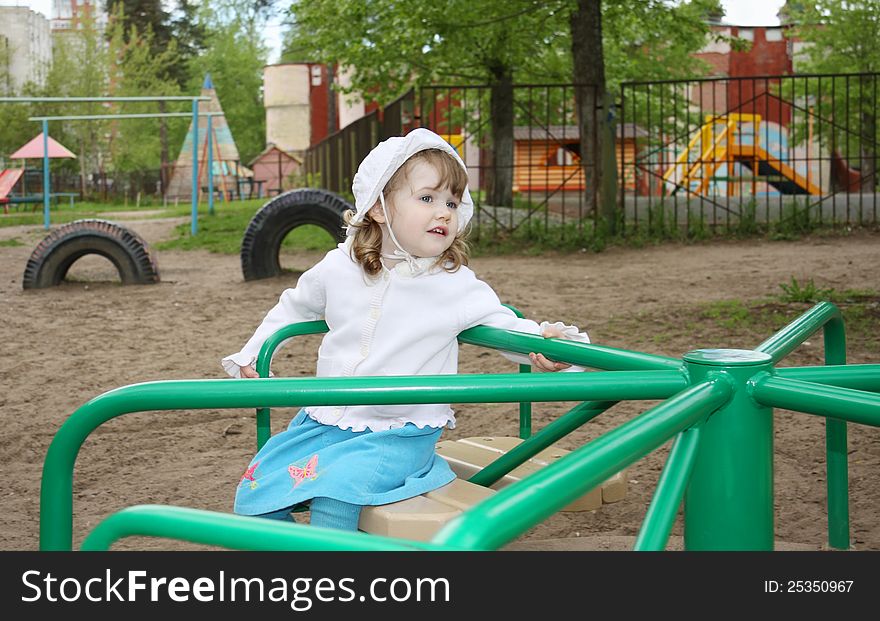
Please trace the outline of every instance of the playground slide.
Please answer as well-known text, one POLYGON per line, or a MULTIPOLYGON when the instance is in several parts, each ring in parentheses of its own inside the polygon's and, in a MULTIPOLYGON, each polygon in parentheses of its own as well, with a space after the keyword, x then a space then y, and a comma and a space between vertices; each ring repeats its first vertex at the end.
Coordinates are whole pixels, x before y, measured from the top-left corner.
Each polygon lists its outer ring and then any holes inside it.
POLYGON ((0 203, 8 203, 8 196, 17 182, 21 177, 24 171, 23 169, 5 169, 0 172, 0 203))
MULTIPOLYGON (((822 190, 810 176, 810 162, 788 149, 786 129, 775 123, 762 122, 759 115, 745 114, 731 114, 724 116, 710 117, 677 158, 675 164, 666 171, 663 178, 671 195, 683 190, 694 194, 703 195, 716 192, 722 187, 730 191, 728 184, 732 182, 730 166, 739 165, 749 170, 763 183, 770 185, 782 194, 799 194, 822 195, 822 190)), ((744 179, 733 183, 749 183, 744 179)))
POLYGON ((9 195, 15 185, 23 174, 24 170, 22 169, 5 169, 0 172, 0 204, 2 204, 4 213, 8 213, 9 195))
POLYGON ((768 178, 767 182, 783 194, 790 195, 822 195, 821 189, 798 172, 789 164, 770 154, 763 147, 739 146, 734 148, 734 158, 757 175, 768 178))

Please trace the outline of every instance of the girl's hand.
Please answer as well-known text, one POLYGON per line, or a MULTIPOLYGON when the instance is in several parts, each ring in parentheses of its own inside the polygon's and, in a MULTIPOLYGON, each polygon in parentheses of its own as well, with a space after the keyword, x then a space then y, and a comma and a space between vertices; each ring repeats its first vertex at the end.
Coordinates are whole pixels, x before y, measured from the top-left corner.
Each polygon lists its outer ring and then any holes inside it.
POLYGON ((530 353, 529 356, 533 366, 537 369, 544 372, 557 372, 568 368, 572 365, 565 363, 555 362, 548 359, 542 354, 538 353, 530 353))
MULTIPOLYGON (((542 354, 532 352, 529 356, 533 366, 542 371, 547 372, 557 372, 569 368, 571 364, 555 362, 548 359, 542 354)), ((543 338, 559 338, 563 336, 563 332, 555 326, 547 326, 542 333, 543 338)))
POLYGON ((256 372, 252 366, 248 365, 249 366, 240 367, 240 374, 242 378, 260 378, 259 374, 256 372))

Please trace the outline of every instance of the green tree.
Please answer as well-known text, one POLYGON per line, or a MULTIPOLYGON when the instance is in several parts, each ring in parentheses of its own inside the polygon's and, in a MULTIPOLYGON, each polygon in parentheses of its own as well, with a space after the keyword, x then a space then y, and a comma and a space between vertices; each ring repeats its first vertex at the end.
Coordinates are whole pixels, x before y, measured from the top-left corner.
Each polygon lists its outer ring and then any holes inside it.
POLYGON ((389 103, 414 86, 453 82, 459 84, 488 84, 492 145, 495 166, 488 199, 492 205, 510 205, 512 201, 513 126, 514 122, 513 84, 526 56, 534 53, 533 37, 552 38, 555 12, 565 1, 511 0, 505 3, 467 0, 449 0, 443 3, 423 2, 419 0, 374 0, 368 3, 357 0, 298 0, 290 7, 296 24, 286 47, 285 58, 309 56, 311 60, 348 69, 352 78, 350 90, 361 93, 366 99, 389 103))
POLYGON ((225 0, 202 6, 197 18, 206 34, 204 52, 191 61, 190 91, 199 91, 206 74, 210 74, 232 134, 243 162, 248 162, 265 148, 265 111, 262 101, 262 73, 268 57, 268 50, 262 41, 269 12, 269 5, 243 0, 225 0))
MULTIPOLYGON (((706 17, 721 10, 718 0, 695 0, 674 5, 662 0, 648 0, 636 2, 629 0, 574 0, 569 13, 570 73, 576 86, 575 90, 581 158, 586 188, 595 188, 599 191, 588 193, 588 203, 593 210, 601 207, 601 213, 610 232, 615 233, 617 222, 614 146, 615 137, 609 123, 612 98, 606 93, 609 88, 615 93, 623 80, 667 79, 689 77, 701 74, 704 66, 692 56, 707 43, 710 30, 706 17)), ((662 94, 669 86, 656 89, 662 94)))
MULTIPOLYGON (((877 74, 880 67, 880 0, 819 0, 811 2, 788 2, 786 8, 789 19, 794 26, 788 35, 807 43, 795 61, 799 72, 828 73, 834 74, 849 73, 858 75, 824 78, 821 85, 818 79, 812 79, 810 91, 813 95, 814 113, 829 121, 813 124, 823 146, 838 152, 852 164, 860 168, 863 188, 871 192, 877 184, 877 161, 878 125, 876 115, 877 74)), ((803 138, 806 132, 806 121, 799 125, 797 136, 803 138)))
MULTIPOLYGON (((412 87, 440 83, 489 84, 489 111, 495 174, 488 199, 497 206, 511 203, 514 120, 517 108, 513 83, 554 80, 593 85, 579 93, 583 110, 596 110, 585 94, 602 98, 606 85, 603 48, 611 69, 631 71, 643 79, 651 76, 643 71, 651 66, 665 77, 695 67, 686 54, 703 46, 708 28, 701 18, 700 7, 718 7, 716 0, 694 0, 679 6, 657 0, 557 0, 553 1, 513 0, 503 3, 480 0, 452 0, 442 3, 427 3, 416 0, 296 0, 292 6, 293 24, 286 40, 284 59, 335 64, 351 69, 351 90, 361 93, 366 99, 387 103, 412 87), (610 37, 602 37, 600 12, 611 15, 610 37), (576 67, 573 61, 572 40, 584 46, 576 67), (641 52, 618 51, 618 46, 628 46, 641 52)), ((623 77, 614 73, 610 83, 617 84, 623 77)), ((598 163, 584 162, 591 170, 598 163)))
MULTIPOLYGON (((175 79, 163 70, 177 55, 176 42, 171 38, 164 47, 157 47, 152 27, 148 24, 142 33, 136 25, 121 19, 123 12, 121 5, 117 5, 107 36, 109 56, 113 61, 111 72, 112 93, 116 96, 167 96, 180 94, 180 89, 175 79)), ((166 173, 168 142, 165 118, 149 118, 144 119, 127 119, 113 123, 109 144, 109 152, 113 170, 127 173, 137 178, 141 173, 158 169, 166 173)), ((137 102, 124 104, 124 112, 152 113, 166 110, 165 106, 157 106, 156 102, 137 102)), ((174 119, 179 134, 183 125, 178 119, 174 119)), ((163 192, 165 188, 166 174, 160 176, 163 192)), ((122 111, 122 106, 117 106, 116 110, 122 111)))
MULTIPOLYGON (((108 90, 108 49, 93 17, 88 12, 80 22, 79 27, 60 34, 53 42, 53 61, 43 90, 46 95, 58 97, 93 97, 106 94, 108 90)), ((87 176, 89 172, 100 168, 109 129, 108 121, 55 121, 50 124, 50 133, 77 153, 81 192, 85 195, 87 188, 87 176)), ((68 115, 91 115, 102 114, 104 110, 100 103, 94 102, 66 103, 62 111, 68 115)), ((51 115, 60 114, 58 107, 45 104, 32 107, 35 112, 51 115)), ((70 165, 65 162, 62 166, 70 165)))

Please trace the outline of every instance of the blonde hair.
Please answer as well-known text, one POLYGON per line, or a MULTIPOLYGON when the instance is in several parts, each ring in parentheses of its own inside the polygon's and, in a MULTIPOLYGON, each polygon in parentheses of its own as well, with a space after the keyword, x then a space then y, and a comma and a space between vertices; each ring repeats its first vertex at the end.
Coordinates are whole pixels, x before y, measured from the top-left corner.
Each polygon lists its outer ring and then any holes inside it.
MULTIPOLYGON (((386 195, 397 189, 407 178, 409 171, 416 162, 423 161, 433 166, 440 176, 442 187, 447 186, 454 196, 461 198, 467 185, 467 174, 453 156, 439 149, 427 149, 419 152, 410 157, 391 177, 383 190, 386 195)), ((382 272, 381 253, 383 236, 380 224, 373 219, 368 211, 361 222, 350 225, 356 230, 353 240, 351 252, 354 258, 363 268, 368 275, 375 276, 382 272)), ((446 272, 455 272, 463 265, 467 265, 469 258, 469 248, 466 240, 467 228, 456 236, 449 248, 437 258, 435 265, 440 265, 446 272)), ((356 212, 350 211, 346 214, 345 221, 348 225, 356 212)))

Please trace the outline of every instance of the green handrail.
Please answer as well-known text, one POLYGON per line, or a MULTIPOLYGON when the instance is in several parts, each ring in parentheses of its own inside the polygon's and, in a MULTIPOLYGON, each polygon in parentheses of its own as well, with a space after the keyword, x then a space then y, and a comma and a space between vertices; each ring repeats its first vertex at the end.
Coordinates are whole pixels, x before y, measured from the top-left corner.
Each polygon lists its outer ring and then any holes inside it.
MULTIPOLYGON (((460 342, 522 354, 538 351, 555 360, 587 367, 608 370, 682 370, 681 360, 608 347, 574 342, 561 339, 546 339, 540 336, 481 326, 462 331, 458 337, 460 342)), ((272 358, 276 350, 285 342, 296 336, 328 332, 326 321, 319 320, 292 324, 278 330, 263 343, 258 356, 255 370, 263 378, 269 377, 272 358)), ((259 408, 257 412, 257 449, 261 448, 271 435, 269 408, 259 408)), ((531 433, 529 400, 520 405, 520 438, 527 438, 531 433)), ((520 373, 530 369, 530 365, 520 365, 520 373)), ((509 306, 516 314, 521 315, 515 308, 509 306)))
MULTIPOLYGON (((324 320, 291 324, 277 331, 264 342, 258 354, 255 370, 261 378, 268 378, 270 374, 270 367, 274 353, 284 342, 296 336, 326 333, 329 328, 324 320)), ((258 450, 267 442, 271 435, 271 419, 270 408, 262 407, 256 409, 257 439, 257 446, 258 450)))
POLYGON ((567 456, 543 468, 540 472, 507 487, 454 520, 428 543, 422 543, 355 533, 177 507, 147 506, 129 507, 105 519, 85 539, 82 550, 108 550, 114 541, 127 536, 140 535, 182 539, 201 543, 248 550, 474 550, 495 549, 510 541, 604 480, 610 474, 640 458, 680 431, 700 421, 729 398, 731 387, 722 377, 685 389, 678 395, 567 456), (522 511, 523 506, 542 508, 522 511))
POLYGON ((766 406, 782 408, 825 417, 832 417, 880 428, 880 395, 875 393, 790 379, 783 379, 770 374, 760 374, 751 382, 751 394, 754 400, 766 406))
POLYGON ((150 382, 115 389, 89 401, 72 414, 57 432, 48 450, 44 464, 41 488, 41 550, 70 550, 72 542, 72 488, 74 464, 80 447, 90 433, 104 422, 125 413, 160 410, 278 407, 300 407, 306 405, 362 405, 385 404, 516 402, 533 399, 540 401, 568 401, 646 399, 663 399, 686 387, 686 379, 681 373, 669 371, 594 372, 587 376, 578 373, 532 374, 525 376, 515 374, 370 377, 344 378, 294 378, 239 380, 189 380, 150 382))
POLYGON ((872 392, 880 392, 880 364, 862 364, 858 365, 833 365, 814 367, 786 367, 776 369, 776 377, 817 383, 872 392))
POLYGON ((684 495, 696 458, 699 440, 699 427, 695 426, 678 434, 660 476, 655 491, 639 532, 634 548, 635 551, 660 551, 666 548, 671 530, 684 495))
POLYGON ((774 365, 798 347, 818 330, 830 323, 842 326, 842 316, 839 309, 833 304, 828 302, 820 302, 760 344, 754 350, 769 354, 774 365))
POLYGON ((432 539, 432 543, 470 549, 497 549, 601 483, 613 474, 628 466, 661 445, 681 431, 703 420, 730 398, 733 388, 722 375, 691 387, 555 462, 548 465, 524 479, 505 488, 453 519, 432 539))
MULTIPOLYGON (((362 535, 345 533, 174 507, 132 507, 106 518, 84 542, 85 549, 105 549, 116 539, 134 534, 181 538, 234 547, 264 546, 274 549, 494 549, 506 543, 679 433, 636 543, 636 550, 664 547, 684 489, 688 487, 686 508, 700 507, 699 521, 687 513, 685 538, 687 549, 714 549, 736 544, 734 549, 772 549, 772 483, 759 500, 770 509, 771 519, 749 520, 753 533, 731 540, 711 525, 726 523, 713 502, 726 482, 748 492, 751 479, 742 481, 724 467, 717 473, 716 452, 726 453, 727 431, 748 449, 753 427, 767 466, 749 471, 763 487, 772 479, 772 406, 821 415, 842 424, 847 420, 880 427, 880 396, 877 392, 880 365, 839 365, 845 345, 841 323, 825 304, 806 313, 825 327, 827 366, 816 370, 802 368, 772 369, 771 356, 784 356, 811 327, 810 321, 796 321, 763 344, 764 354, 746 350, 696 350, 685 355, 686 367, 680 362, 663 370, 563 374, 259 379, 243 382, 235 380, 196 380, 153 382, 124 387, 99 396, 79 408, 56 433, 44 462, 40 514, 41 550, 71 549, 73 467, 80 447, 92 429, 116 416, 136 411, 320 405, 390 404, 461 402, 586 401, 513 450, 514 462, 556 436, 585 422, 619 399, 670 399, 464 512, 427 544, 362 535), (697 439, 711 429, 717 446, 697 439), (265 532, 270 543, 245 543, 265 532), (744 426, 736 422, 755 415, 762 419, 744 426), (688 546, 689 527, 700 541, 688 546)), ((554 358, 590 366, 571 353, 591 346, 537 338, 542 344, 564 344, 554 358)), ((831 519, 836 500, 829 488, 829 536, 835 546, 849 533, 831 519)), ((534 352, 532 345, 513 336, 516 345, 534 352)), ((506 342, 499 348, 517 351, 506 342)))
POLYGON ((601 401, 599 402, 586 402, 578 405, 562 416, 545 426, 541 431, 500 456, 471 477, 468 482, 488 487, 538 453, 605 411, 617 403, 616 401, 601 401))
MULTIPOLYGON (((838 307, 828 302, 820 302, 758 346, 756 350, 770 354, 774 365, 821 328, 823 332, 826 365, 846 365, 846 341, 843 317, 838 307)), ((826 459, 829 545, 834 548, 845 549, 849 548, 849 505, 847 427, 844 421, 827 418, 826 423, 826 459)))
POLYGON ((440 548, 427 543, 400 540, 362 533, 320 528, 305 525, 181 507, 154 505, 140 505, 127 508, 113 514, 98 524, 85 539, 81 547, 83 551, 108 551, 114 542, 127 536, 145 536, 187 540, 191 542, 242 550, 261 551, 282 551, 286 550, 309 551, 402 551, 435 550, 440 548))

